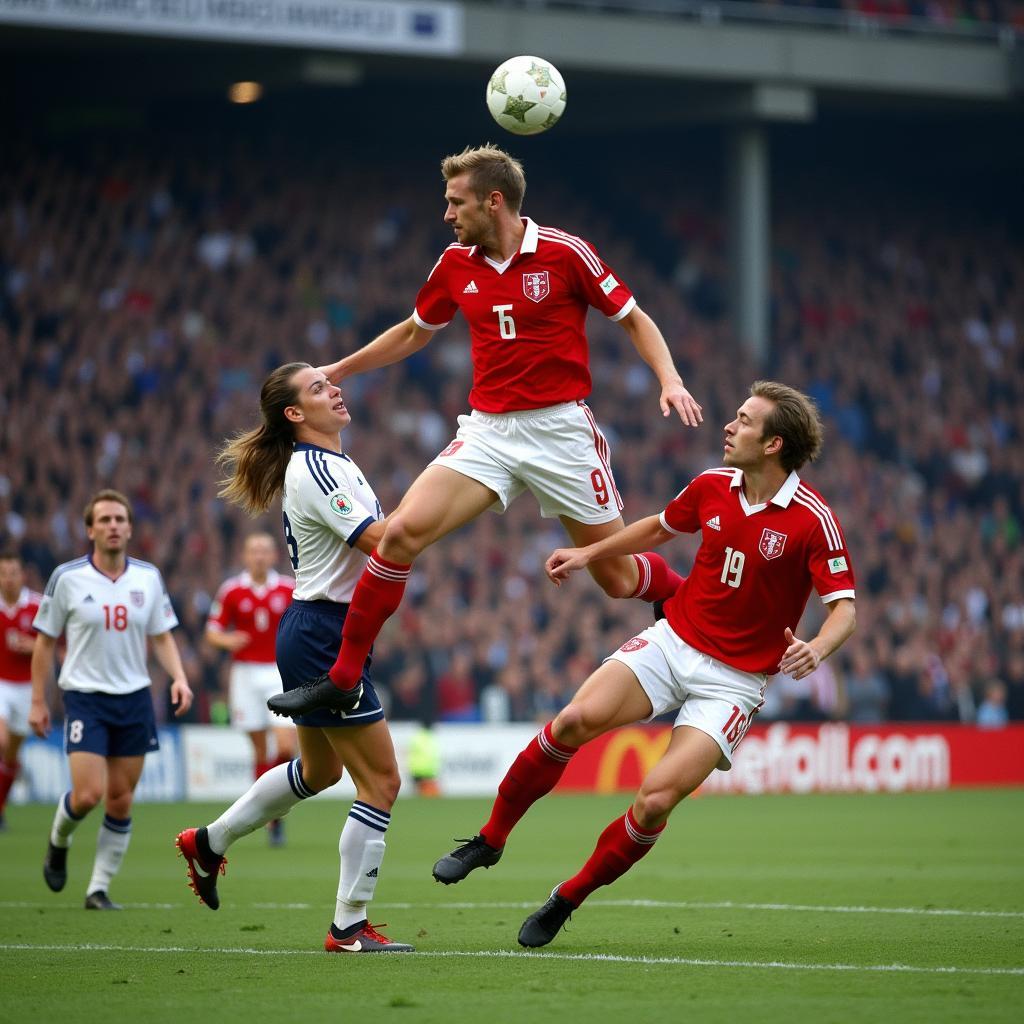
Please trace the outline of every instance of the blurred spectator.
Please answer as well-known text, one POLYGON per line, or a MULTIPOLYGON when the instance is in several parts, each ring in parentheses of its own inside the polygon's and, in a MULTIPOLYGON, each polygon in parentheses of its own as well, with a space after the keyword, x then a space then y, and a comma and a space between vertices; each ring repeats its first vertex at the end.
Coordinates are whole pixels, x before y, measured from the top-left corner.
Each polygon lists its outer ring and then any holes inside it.
POLYGON ((997 680, 991 680, 985 685, 984 694, 984 699, 977 709, 976 724, 981 728, 993 729, 1005 727, 1009 721, 1009 717, 1006 706, 1007 690, 1006 685, 997 680))

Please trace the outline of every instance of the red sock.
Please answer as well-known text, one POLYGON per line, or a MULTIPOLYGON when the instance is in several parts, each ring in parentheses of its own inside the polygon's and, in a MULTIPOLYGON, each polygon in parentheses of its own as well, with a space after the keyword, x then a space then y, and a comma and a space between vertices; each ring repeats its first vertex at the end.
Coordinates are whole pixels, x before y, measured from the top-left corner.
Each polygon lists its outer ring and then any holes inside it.
POLYGON ((4 811, 8 794, 13 784, 17 777, 20 765, 16 763, 12 766, 0 761, 0 815, 4 811))
POLYGON ((568 746, 554 739, 549 721, 543 729, 517 757, 501 782, 489 820, 479 831, 487 844, 498 849, 503 848, 509 834, 531 805, 551 790, 561 777, 569 760, 578 748, 568 746))
POLYGON ((344 622, 341 645, 336 661, 328 673, 333 683, 340 689, 353 689, 358 683, 371 648, 384 623, 400 605, 411 566, 389 562, 378 555, 374 550, 358 582, 344 622))
POLYGON ((597 888, 610 884, 648 853, 665 827, 665 823, 653 830, 644 830, 637 824, 630 806, 625 815, 612 822, 601 834, 593 854, 578 873, 559 887, 559 894, 577 907, 597 888))
POLYGON ((673 595, 684 579, 670 567, 662 556, 652 551, 632 555, 636 563, 639 571, 638 587, 630 597, 652 602, 665 599, 673 595))
POLYGON ((275 766, 276 762, 271 762, 257 762, 254 769, 254 780, 258 780, 261 776, 270 770, 275 766))

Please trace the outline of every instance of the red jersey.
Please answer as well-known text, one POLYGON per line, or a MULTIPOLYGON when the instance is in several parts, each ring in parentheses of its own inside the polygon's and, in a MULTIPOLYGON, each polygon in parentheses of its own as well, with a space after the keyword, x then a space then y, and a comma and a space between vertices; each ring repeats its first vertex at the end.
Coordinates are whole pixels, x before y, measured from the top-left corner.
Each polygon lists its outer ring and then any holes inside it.
POLYGON ((525 233, 519 250, 506 265, 497 265, 477 246, 449 245, 417 296, 413 319, 420 327, 434 331, 446 325, 460 308, 470 328, 473 383, 469 398, 471 407, 482 412, 495 413, 532 409, 586 398, 591 390, 588 343, 583 325, 590 305, 617 322, 637 305, 634 297, 586 241, 553 228, 539 226, 525 217, 525 233))
POLYGON ((36 634, 32 624, 39 609, 42 595, 23 587, 14 606, 8 606, 0 599, 0 680, 13 683, 26 684, 31 683, 31 654, 24 654, 11 649, 8 644, 8 639, 12 633, 19 633, 29 638, 34 638, 36 634))
POLYGON ((276 635, 280 619, 292 599, 295 581, 271 571, 263 585, 254 584, 250 575, 244 572, 225 581, 220 588, 212 605, 207 626, 216 631, 244 631, 252 638, 246 646, 232 654, 232 660, 249 663, 274 663, 276 635))
POLYGON ((702 540, 691 573, 665 605, 666 618, 675 632, 693 647, 744 672, 775 674, 787 646, 784 633, 786 627, 796 630, 813 586, 824 603, 855 596, 853 569, 839 522, 821 496, 792 472, 771 502, 749 506, 742 489, 742 471, 730 468, 716 468, 699 475, 661 512, 661 524, 673 533, 702 531, 702 540))

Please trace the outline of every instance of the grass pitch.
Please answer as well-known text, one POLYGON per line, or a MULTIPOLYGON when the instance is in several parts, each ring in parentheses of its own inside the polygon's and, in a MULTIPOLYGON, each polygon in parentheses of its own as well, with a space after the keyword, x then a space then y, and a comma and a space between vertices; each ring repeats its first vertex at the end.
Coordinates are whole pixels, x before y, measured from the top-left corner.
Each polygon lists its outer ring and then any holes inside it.
POLYGON ((447 889, 431 881, 431 863, 484 820, 489 800, 406 800, 397 805, 371 921, 388 921, 387 934, 417 946, 414 956, 329 956, 319 950, 333 911, 337 878, 337 836, 348 805, 322 800, 296 808, 287 820, 288 846, 271 850, 260 832, 231 848, 219 912, 200 906, 185 885, 184 862, 175 856, 173 837, 183 827, 205 823, 221 809, 208 805, 139 805, 129 854, 110 894, 127 905, 121 914, 85 912, 82 906, 100 814, 94 813, 75 836, 66 890, 52 895, 42 882, 41 865, 52 807, 9 807, 7 832, 0 837, 0 1021, 211 1022, 377 1018, 429 1023, 464 1019, 496 1024, 534 1019, 722 1022, 1018 1021, 1024 995, 1024 791, 1005 790, 884 796, 720 797, 686 801, 650 855, 615 885, 594 893, 550 947, 526 953, 515 942, 521 920, 588 857, 599 831, 628 805, 629 797, 548 797, 522 821, 498 866, 447 889))

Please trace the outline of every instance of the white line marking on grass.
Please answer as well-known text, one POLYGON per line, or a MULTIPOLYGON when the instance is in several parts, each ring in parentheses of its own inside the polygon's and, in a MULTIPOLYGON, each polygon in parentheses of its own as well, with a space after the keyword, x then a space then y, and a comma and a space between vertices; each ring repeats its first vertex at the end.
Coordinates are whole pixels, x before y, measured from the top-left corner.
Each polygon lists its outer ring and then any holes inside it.
MULTIPOLYGON (((573 961, 775 970, 992 975, 1024 976, 1024 967, 1002 967, 922 966, 903 964, 811 964, 776 961, 719 960, 675 957, 650 957, 601 954, 540 953, 511 950, 483 950, 479 951, 421 951, 411 955, 420 958, 455 958, 546 959, 561 961, 573 961)), ((0 945, 0 950, 10 951, 59 952, 116 952, 150 954, 205 954, 260 956, 324 956, 320 950, 270 949, 217 947, 143 947, 97 944, 54 945, 48 944, 9 943, 0 945)))

